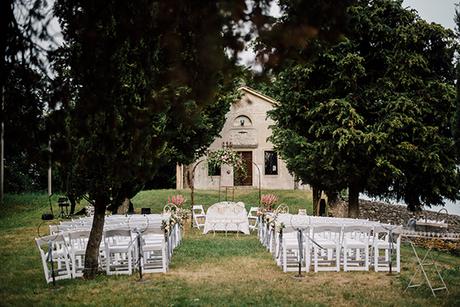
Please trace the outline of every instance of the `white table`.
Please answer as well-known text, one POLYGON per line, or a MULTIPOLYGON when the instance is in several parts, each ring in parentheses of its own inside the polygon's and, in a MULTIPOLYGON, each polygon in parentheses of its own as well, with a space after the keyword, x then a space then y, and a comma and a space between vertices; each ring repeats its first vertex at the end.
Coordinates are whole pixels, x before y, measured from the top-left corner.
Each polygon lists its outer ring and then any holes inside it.
POLYGON ((217 203, 208 208, 206 215, 206 219, 203 232, 205 234, 212 230, 213 232, 220 231, 232 231, 241 232, 245 234, 249 234, 249 223, 246 209, 245 208, 244 203, 240 202, 237 203, 233 202, 228 202, 227 201, 223 202, 217 203))

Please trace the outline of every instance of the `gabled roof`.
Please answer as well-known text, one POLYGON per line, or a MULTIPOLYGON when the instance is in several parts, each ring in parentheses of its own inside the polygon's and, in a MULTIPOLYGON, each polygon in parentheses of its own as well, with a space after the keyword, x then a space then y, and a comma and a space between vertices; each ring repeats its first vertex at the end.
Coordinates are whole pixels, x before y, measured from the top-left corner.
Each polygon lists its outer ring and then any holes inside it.
POLYGON ((247 86, 243 86, 239 88, 240 91, 244 91, 262 99, 272 104, 273 105, 279 105, 279 102, 278 102, 272 98, 261 93, 247 86))

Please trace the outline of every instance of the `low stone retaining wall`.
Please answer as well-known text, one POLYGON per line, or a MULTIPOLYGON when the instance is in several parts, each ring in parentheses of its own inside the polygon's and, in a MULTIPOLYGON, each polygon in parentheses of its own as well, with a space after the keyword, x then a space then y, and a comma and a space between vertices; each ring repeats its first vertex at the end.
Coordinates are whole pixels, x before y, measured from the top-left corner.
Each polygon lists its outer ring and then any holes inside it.
MULTIPOLYGON (((460 216, 448 214, 425 210, 416 213, 408 211, 405 206, 399 205, 392 205, 381 202, 375 202, 363 200, 360 200, 360 218, 387 223, 406 226, 409 219, 415 217, 417 220, 421 218, 431 220, 443 220, 448 223, 448 228, 430 227, 421 226, 417 227, 418 231, 456 232, 460 232, 460 216)), ((341 217, 346 216, 347 208, 347 202, 340 202, 328 211, 331 216, 341 217)))

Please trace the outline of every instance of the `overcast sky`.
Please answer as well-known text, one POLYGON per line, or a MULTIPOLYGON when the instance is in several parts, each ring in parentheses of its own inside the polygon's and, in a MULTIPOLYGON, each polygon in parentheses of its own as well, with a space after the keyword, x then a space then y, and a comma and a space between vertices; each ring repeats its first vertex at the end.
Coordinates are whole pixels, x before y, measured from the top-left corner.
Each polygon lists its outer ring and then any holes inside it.
POLYGON ((455 13, 455 4, 459 2, 459 0, 455 1, 451 0, 404 0, 402 4, 406 7, 410 7, 418 11, 420 17, 430 22, 438 23, 448 28, 455 29, 454 17, 455 13))

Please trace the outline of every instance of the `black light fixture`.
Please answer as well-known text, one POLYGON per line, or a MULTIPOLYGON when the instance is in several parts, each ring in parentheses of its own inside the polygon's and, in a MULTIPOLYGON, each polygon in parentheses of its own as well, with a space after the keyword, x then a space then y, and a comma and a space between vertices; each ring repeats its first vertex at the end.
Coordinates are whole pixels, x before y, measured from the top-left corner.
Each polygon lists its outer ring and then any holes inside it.
POLYGON ((151 208, 141 208, 141 213, 142 215, 151 214, 151 208))

